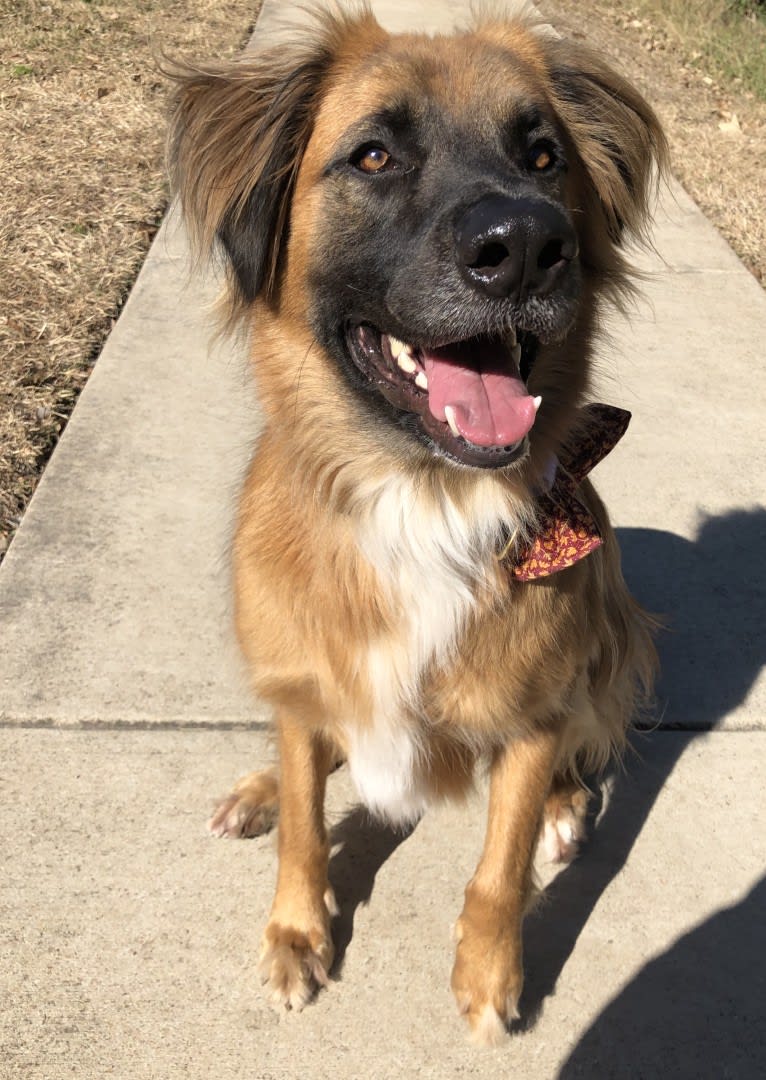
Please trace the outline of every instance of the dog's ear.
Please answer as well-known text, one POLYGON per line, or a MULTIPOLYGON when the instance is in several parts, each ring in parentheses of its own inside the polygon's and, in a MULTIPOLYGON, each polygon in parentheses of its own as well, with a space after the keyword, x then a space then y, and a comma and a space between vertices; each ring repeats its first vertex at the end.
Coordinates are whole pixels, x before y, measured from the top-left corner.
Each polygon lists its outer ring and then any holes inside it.
POLYGON ((308 140, 325 79, 350 35, 375 24, 370 14, 362 13, 316 13, 313 26, 292 35, 290 42, 266 51, 246 52, 235 60, 198 64, 167 60, 162 69, 176 84, 171 118, 169 151, 171 173, 197 253, 208 253, 218 242, 224 250, 230 272, 230 316, 235 319, 259 294, 272 295, 276 286, 282 251, 288 230, 292 192, 308 140))
POLYGON ((261 291, 271 292, 275 285, 281 248, 287 228, 292 188, 311 130, 315 100, 330 59, 320 48, 314 54, 300 57, 274 53, 241 57, 233 61, 191 66, 176 62, 165 70, 177 82, 170 134, 170 171, 196 251, 206 253, 219 241, 228 259, 235 304, 250 304, 261 291))
POLYGON ((620 243, 626 234, 644 240, 650 209, 650 198, 657 180, 667 172, 668 154, 666 140, 656 115, 640 93, 588 48, 564 39, 547 38, 545 45, 554 107, 576 148, 605 215, 608 234, 613 243, 620 243))

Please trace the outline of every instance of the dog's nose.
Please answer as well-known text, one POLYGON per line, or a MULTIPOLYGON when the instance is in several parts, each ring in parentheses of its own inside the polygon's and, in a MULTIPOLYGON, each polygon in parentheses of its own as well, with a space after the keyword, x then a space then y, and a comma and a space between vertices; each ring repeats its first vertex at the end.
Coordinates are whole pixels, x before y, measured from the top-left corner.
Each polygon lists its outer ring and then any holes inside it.
POLYGON ((458 222, 456 238, 457 257, 461 270, 474 287, 492 297, 544 295, 552 290, 567 263, 577 255, 577 242, 574 230, 564 211, 551 202, 530 197, 512 197, 493 195, 484 198, 469 209, 458 222))

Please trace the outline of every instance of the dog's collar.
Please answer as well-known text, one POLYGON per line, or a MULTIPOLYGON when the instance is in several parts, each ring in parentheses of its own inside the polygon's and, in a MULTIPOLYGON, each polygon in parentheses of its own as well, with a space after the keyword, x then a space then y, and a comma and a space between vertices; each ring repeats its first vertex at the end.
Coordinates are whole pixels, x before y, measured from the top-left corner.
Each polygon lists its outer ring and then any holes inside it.
POLYGON ((629 412, 609 405, 593 403, 582 409, 581 419, 571 440, 561 450, 558 458, 552 457, 543 474, 544 487, 538 493, 538 526, 535 536, 525 548, 517 549, 512 536, 499 556, 509 567, 512 576, 517 580, 524 582, 548 576, 571 566, 603 544, 603 538, 596 520, 578 496, 579 485, 592 469, 611 451, 627 430, 631 416, 629 412))

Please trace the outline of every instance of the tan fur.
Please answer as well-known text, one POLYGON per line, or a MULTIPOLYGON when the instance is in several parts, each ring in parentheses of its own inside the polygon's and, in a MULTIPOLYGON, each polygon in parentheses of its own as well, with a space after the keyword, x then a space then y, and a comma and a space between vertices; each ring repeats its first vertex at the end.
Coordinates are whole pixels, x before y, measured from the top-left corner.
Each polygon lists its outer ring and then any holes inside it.
MULTIPOLYGON (((570 430, 588 381, 577 343, 597 319, 599 297, 586 297, 586 313, 574 335, 569 364, 582 366, 574 394, 561 399, 555 370, 535 392, 556 404, 525 469, 484 473, 450 468, 420 448, 381 438, 364 417, 306 322, 307 258, 325 229, 316 192, 328 151, 353 116, 371 111, 392 98, 401 84, 425 79, 442 107, 474 121, 508 77, 507 53, 515 55, 513 80, 518 94, 544 95, 562 119, 575 149, 567 199, 588 218, 581 242, 609 271, 603 288, 617 300, 631 287, 615 237, 620 227, 639 235, 645 223, 651 160, 663 156, 662 134, 646 104, 617 76, 582 48, 554 40, 519 21, 487 20, 460 38, 387 37, 370 16, 320 15, 318 29, 294 48, 220 65, 179 67, 173 160, 184 207, 200 247, 209 248, 226 215, 235 223, 278 141, 289 142, 282 203, 274 225, 265 283, 253 304, 231 279, 227 302, 230 322, 245 320, 251 332, 254 373, 267 421, 242 495, 234 553, 237 630, 258 692, 275 706, 280 756, 279 881, 264 941, 263 972, 277 1001, 301 1008, 315 985, 326 983, 332 959, 323 800, 327 771, 369 732, 411 763, 411 789, 396 796, 400 801, 459 796, 469 789, 477 763, 490 764, 491 788, 486 846, 461 914, 453 989, 478 1038, 492 1039, 514 1014, 521 989, 521 922, 531 889, 531 860, 544 817, 561 842, 553 857, 571 858, 582 830, 586 802, 575 779, 619 751, 638 695, 651 683, 654 656, 646 621, 628 594, 605 510, 588 482, 581 491, 607 538, 604 547, 572 568, 531 584, 518 584, 497 558, 506 528, 523 538, 535 525, 534 491, 543 463, 570 430), (413 617, 412 582, 395 568, 410 549, 376 530, 376 521, 395 504, 403 532, 415 521, 422 541, 432 544, 451 614, 447 627, 429 626, 425 602, 413 617), (606 122, 624 132, 624 151, 641 181, 629 197, 594 130, 606 122), (582 74, 584 106, 563 98, 548 79, 552 65, 564 63, 582 74), (446 76, 434 82, 427 60, 437 48, 446 76), (278 103, 272 94, 295 71, 278 103), (589 214, 592 199, 599 199, 604 212, 589 214), (386 678, 394 689, 381 706, 386 678), (375 666, 387 677, 375 683, 375 666)), ((247 777, 213 819, 216 832, 234 835, 260 832, 277 805, 276 773, 247 777)))

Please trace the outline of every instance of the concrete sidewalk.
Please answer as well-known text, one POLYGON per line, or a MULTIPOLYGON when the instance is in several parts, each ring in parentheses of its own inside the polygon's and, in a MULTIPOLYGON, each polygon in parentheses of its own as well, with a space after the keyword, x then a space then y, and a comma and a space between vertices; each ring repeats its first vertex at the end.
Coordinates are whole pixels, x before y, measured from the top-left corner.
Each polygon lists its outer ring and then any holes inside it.
MULTIPOLYGON (((468 1047, 449 995, 450 931, 482 837, 483 806, 431 813, 406 840, 359 820, 345 773, 332 778, 329 810, 339 827, 332 873, 343 908, 336 934, 343 954, 338 981, 300 1016, 279 1016, 263 1001, 252 966, 271 897, 276 863, 272 840, 216 844, 203 829, 213 798, 266 756, 266 711, 248 695, 229 624, 227 549, 234 498, 260 418, 243 359, 232 346, 209 352, 207 312, 216 283, 188 278, 186 239, 173 215, 164 225, 0 570, 0 827, 6 866, 0 889, 0 1078, 192 1077, 497 1077, 762 1077, 765 1073, 766 837, 762 780, 766 772, 766 610, 762 344, 766 330, 766 296, 685 194, 675 187, 660 207, 645 302, 630 324, 614 319, 612 353, 604 356, 604 399, 634 410, 632 430, 595 476, 619 528, 628 578, 639 598, 669 621, 663 640, 662 723, 667 729, 641 739, 581 860, 555 879, 547 905, 527 926, 525 1015, 539 1019, 498 1052, 468 1047)), ((402 1, 376 0, 378 18, 393 29, 446 27, 467 8, 461 0, 427 0, 416 17, 402 1)), ((266 0, 255 39, 265 41, 287 4, 266 0)))

